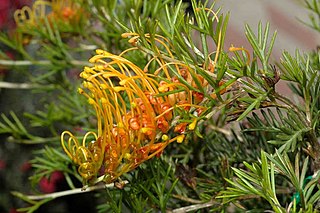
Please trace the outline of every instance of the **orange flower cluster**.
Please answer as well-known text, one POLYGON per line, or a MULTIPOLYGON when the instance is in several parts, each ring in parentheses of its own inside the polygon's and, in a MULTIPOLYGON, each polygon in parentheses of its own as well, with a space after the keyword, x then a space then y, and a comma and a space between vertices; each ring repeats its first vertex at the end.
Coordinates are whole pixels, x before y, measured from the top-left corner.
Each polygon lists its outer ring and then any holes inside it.
POLYGON ((88 132, 84 137, 81 144, 69 131, 62 132, 61 139, 62 146, 67 154, 79 167, 78 171, 84 180, 91 180, 101 173, 104 175, 104 182, 111 182, 123 174, 133 169, 145 161, 155 156, 160 155, 164 148, 171 142, 176 141, 180 143, 184 140, 187 123, 180 124, 175 126, 173 132, 175 132, 174 136, 170 138, 168 131, 173 128, 174 112, 174 108, 180 108, 188 111, 192 105, 182 93, 176 97, 169 95, 160 95, 160 91, 166 91, 175 87, 171 84, 158 83, 155 76, 150 74, 146 73, 133 63, 119 55, 114 55, 102 50, 96 50, 97 54, 89 60, 91 63, 96 64, 92 67, 85 67, 83 72, 79 75, 85 80, 83 84, 84 89, 79 88, 79 93, 87 97, 88 101, 94 108, 96 112, 98 130, 97 134, 93 132, 88 132), (93 142, 88 142, 90 138, 93 142))
POLYGON ((70 0, 63 1, 61 0, 54 0, 50 1, 42 0, 37 0, 33 3, 32 8, 25 6, 21 9, 15 10, 14 17, 15 21, 18 26, 25 26, 27 25, 36 26, 39 24, 41 24, 46 17, 50 20, 52 18, 63 21, 68 22, 72 22, 73 19, 79 19, 80 13, 79 6, 70 0))
MULTIPOLYGON (((192 120, 189 122, 183 122, 175 125, 174 132, 182 134, 188 130, 192 130, 195 128, 196 124, 203 112, 207 109, 205 101, 209 99, 216 99, 217 95, 214 91, 214 89, 202 75, 196 71, 196 68, 180 61, 175 60, 174 55, 172 52, 172 45, 168 39, 160 35, 155 34, 152 38, 149 34, 144 34, 144 40, 148 42, 150 46, 153 46, 155 52, 153 57, 149 62, 146 67, 154 61, 158 64, 158 69, 154 71, 154 75, 159 77, 159 85, 158 89, 161 96, 167 95, 170 106, 181 109, 188 114, 183 120, 192 120), (191 112, 194 116, 189 116, 191 112), (157 45, 153 45, 156 41, 157 45), (162 50, 160 50, 160 46, 162 46, 162 50)), ((213 61, 209 60, 208 65, 204 65, 200 68, 209 75, 214 76, 215 65, 217 61, 219 53, 220 44, 218 44, 218 49, 215 53, 215 60, 213 61)), ((140 35, 136 33, 125 33, 121 35, 124 38, 129 38, 128 42, 135 46, 139 45, 140 35)), ((227 89, 225 88, 218 92, 221 94, 225 93, 227 89)), ((220 81, 217 86, 220 87, 226 82, 220 81)), ((147 68, 145 68, 145 72, 147 72, 147 68)))
MULTIPOLYGON (((112 182, 125 173, 132 170, 145 161, 155 156, 159 156, 167 145, 175 141, 179 143, 183 142, 188 132, 195 130, 198 121, 203 118, 203 112, 207 110, 206 100, 217 98, 215 94, 205 78, 188 65, 175 60, 170 50, 170 44, 167 39, 159 35, 152 38, 163 48, 169 56, 163 57, 154 56, 143 69, 123 57, 126 52, 136 50, 139 39, 139 35, 132 33, 125 33, 123 37, 130 37, 129 41, 134 47, 126 50, 118 56, 102 50, 97 50, 95 55, 89 61, 94 67, 85 67, 80 76, 84 79, 83 88, 79 88, 79 93, 85 96, 96 112, 98 132, 88 132, 80 143, 72 133, 68 131, 63 132, 61 136, 62 147, 70 158, 79 166, 78 171, 85 181, 95 180, 100 174, 105 182, 112 182), (151 62, 156 62, 156 70, 149 72, 151 62)), ((214 73, 215 63, 211 62, 207 68, 207 72, 214 73)), ((144 38, 151 44, 150 37, 147 33, 144 38)), ((156 55, 163 54, 156 45, 156 55)), ((225 93, 225 89, 219 93, 225 93)), ((224 84, 220 81, 219 85, 224 84)))
MULTIPOLYGON (((41 25, 45 25, 44 24, 45 19, 49 19, 48 20, 51 25, 53 21, 58 25, 59 31, 66 32, 70 32, 73 27, 77 26, 81 26, 83 24, 79 24, 84 20, 84 12, 82 8, 78 4, 71 0, 36 0, 31 7, 25 6, 22 8, 15 11, 14 16, 15 21, 18 28, 22 33, 29 33, 30 29, 37 28, 41 25)), ((29 37, 25 37, 23 43, 26 44, 29 42, 29 37)))
POLYGON ((52 12, 48 15, 50 20, 51 19, 59 20, 62 22, 69 22, 70 24, 78 22, 83 11, 79 6, 79 5, 74 2, 76 1, 70 0, 53 0, 52 3, 52 12))

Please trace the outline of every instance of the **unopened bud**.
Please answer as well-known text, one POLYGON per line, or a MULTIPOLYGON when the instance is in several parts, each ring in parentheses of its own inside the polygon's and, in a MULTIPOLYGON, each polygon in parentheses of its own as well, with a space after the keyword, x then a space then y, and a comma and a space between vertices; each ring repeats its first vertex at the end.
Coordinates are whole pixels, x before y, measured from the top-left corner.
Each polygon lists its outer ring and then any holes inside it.
POLYGON ((185 137, 185 135, 180 135, 176 137, 177 144, 178 143, 182 143, 185 137))
POLYGON ((193 122, 189 124, 188 129, 190 130, 194 130, 196 126, 197 122, 197 118, 196 120, 195 118, 193 122))

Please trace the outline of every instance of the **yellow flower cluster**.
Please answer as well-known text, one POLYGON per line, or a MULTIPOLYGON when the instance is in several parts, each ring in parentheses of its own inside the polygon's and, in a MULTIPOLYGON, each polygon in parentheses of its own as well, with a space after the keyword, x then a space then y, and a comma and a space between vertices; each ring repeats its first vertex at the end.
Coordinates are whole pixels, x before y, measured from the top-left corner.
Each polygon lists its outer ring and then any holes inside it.
POLYGON ((177 105, 170 95, 163 96, 159 96, 160 91, 165 91, 174 85, 166 84, 160 84, 155 80, 155 76, 146 73, 133 63, 119 55, 114 55, 102 50, 97 50, 95 56, 90 59, 91 63, 96 64, 92 67, 85 67, 83 72, 79 75, 84 79, 83 86, 86 89, 79 89, 79 93, 87 97, 89 103, 94 107, 97 117, 98 133, 89 132, 85 135, 81 145, 78 141, 69 131, 65 131, 61 136, 62 145, 65 151, 74 162, 79 165, 79 172, 85 181, 95 178, 101 171, 105 176, 104 181, 109 182, 113 181, 121 175, 133 169, 146 160, 160 154, 167 145, 173 141, 182 142, 185 136, 184 134, 186 125, 179 127, 175 127, 176 136, 171 138, 166 134, 171 127, 171 123, 173 119, 173 107, 190 108, 191 104, 184 101, 186 98, 179 98, 185 102, 177 105), (90 135, 94 137, 93 143, 87 141, 90 135))
MULTIPOLYGON (((84 79, 83 88, 79 88, 79 93, 85 96, 89 102, 95 109, 97 121, 97 133, 89 132, 85 135, 81 144, 71 132, 67 131, 63 132, 61 136, 62 147, 70 158, 79 166, 78 170, 84 181, 95 180, 100 174, 105 182, 112 182, 125 173, 132 170, 145 161, 155 156, 159 156, 167 145, 175 141, 179 143, 184 141, 187 133, 194 130, 203 112, 208 109, 203 103, 205 98, 203 93, 198 91, 209 90, 208 82, 199 74, 195 73, 194 69, 183 63, 175 61, 169 47, 169 42, 157 34, 154 39, 159 45, 163 46, 169 56, 165 59, 161 57, 154 56, 143 69, 122 56, 127 52, 138 48, 136 47, 131 48, 118 55, 115 55, 103 50, 96 50, 96 54, 88 61, 94 65, 90 67, 85 67, 80 77, 84 79), (149 72, 149 67, 152 62, 156 62, 158 68, 153 72, 149 72)), ((129 42, 135 46, 140 36, 133 33, 125 33, 123 37, 130 37, 129 42)), ((214 64, 210 62, 209 72, 214 72, 214 64)), ((150 36, 146 34, 145 39, 151 43, 150 36)), ((212 93, 210 98, 216 98, 216 94, 212 93)), ((160 55, 160 49, 156 49, 160 55)))
MULTIPOLYGON (((45 19, 47 19, 51 25, 53 21, 57 24, 59 31, 65 31, 69 32, 73 28, 80 25, 84 19, 85 14, 82 8, 80 8, 79 4, 74 1, 70 0, 35 0, 32 7, 26 6, 22 7, 14 12, 14 19, 16 23, 18 29, 23 33, 29 34, 30 30, 31 30, 45 24, 44 23, 45 19)), ((30 38, 28 36, 23 40, 24 45, 29 43, 30 38)))

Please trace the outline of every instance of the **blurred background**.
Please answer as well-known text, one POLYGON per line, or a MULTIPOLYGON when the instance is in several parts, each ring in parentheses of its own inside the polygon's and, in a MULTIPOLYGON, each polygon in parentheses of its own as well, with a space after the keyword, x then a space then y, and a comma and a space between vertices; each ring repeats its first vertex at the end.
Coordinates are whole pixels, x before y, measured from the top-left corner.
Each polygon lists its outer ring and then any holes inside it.
POLYGON ((217 0, 216 2, 217 6, 222 7, 222 12, 225 13, 229 11, 231 15, 230 16, 227 34, 227 38, 225 46, 232 45, 237 46, 250 47, 245 37, 244 30, 244 25, 247 24, 254 29, 257 29, 258 23, 261 21, 263 25, 269 22, 270 24, 270 32, 277 31, 277 38, 274 46, 273 59, 278 60, 281 56, 282 51, 286 50, 293 54, 296 49, 303 51, 308 51, 315 50, 320 43, 320 38, 318 33, 304 24, 303 22, 308 23, 310 22, 309 17, 309 12, 306 7, 303 0, 217 0))
MULTIPOLYGON (((260 21, 265 25, 268 21, 270 24, 270 32, 277 31, 277 36, 272 57, 272 61, 279 61, 281 57, 281 53, 286 50, 293 54, 296 49, 303 51, 314 51, 320 43, 320 38, 316 32, 301 22, 309 23, 308 15, 309 11, 305 8, 303 0, 216 0, 217 7, 222 7, 221 13, 225 13, 230 12, 230 16, 225 45, 225 49, 231 46, 231 45, 251 49, 246 39, 244 27, 247 23, 255 32, 260 21)), ((8 194, 13 190, 21 191, 28 193, 29 188, 27 183, 30 172, 30 164, 28 163, 32 147, 24 145, 5 142, 5 137, 0 137, 0 213, 10 212, 12 213, 16 212, 15 207, 21 205, 20 201, 14 199, 8 194)), ((0 114, 5 113, 14 108, 15 112, 22 112, 34 104, 37 100, 29 100, 30 95, 25 95, 23 90, 6 90, 0 88, 0 114)), ((14 29, 13 12, 25 5, 31 4, 33 0, 0 0, 0 31, 10 31, 14 29)), ((0 67, 0 80, 18 82, 23 82, 23 79, 18 78, 14 73, 0 67)), ((41 192, 48 192, 56 190, 51 184, 45 181, 39 185, 41 192)), ((290 90, 282 83, 276 85, 284 94, 290 94, 290 90)), ((48 206, 43 212, 50 212, 48 206)), ((7 53, 10 57, 14 58, 9 51, 7 53)), ((52 212, 57 212, 57 209, 51 209, 52 212)), ((76 201, 70 201, 80 203, 80 198, 76 201)), ((61 209, 68 208, 65 206, 60 206, 61 209)), ((1 50, 5 50, 4 48, 0 46, 1 50)), ((94 204, 90 208, 94 208, 94 204)), ((88 200, 88 197, 83 198, 88 200)))
MULTIPOLYGON (((221 12, 224 13, 230 12, 230 15, 225 44, 225 48, 232 46, 248 48, 250 51, 250 46, 245 35, 245 24, 247 24, 256 32, 260 20, 264 27, 268 21, 270 24, 270 34, 277 30, 277 35, 272 54, 270 63, 279 62, 283 51, 287 51, 292 54, 297 50, 306 52, 315 51, 320 44, 319 32, 318 32, 306 25, 306 23, 310 25, 309 13, 304 0, 216 0, 216 6, 222 8, 221 12)), ((280 81, 276 86, 280 93, 289 96, 292 94, 290 90, 286 84, 280 81)))

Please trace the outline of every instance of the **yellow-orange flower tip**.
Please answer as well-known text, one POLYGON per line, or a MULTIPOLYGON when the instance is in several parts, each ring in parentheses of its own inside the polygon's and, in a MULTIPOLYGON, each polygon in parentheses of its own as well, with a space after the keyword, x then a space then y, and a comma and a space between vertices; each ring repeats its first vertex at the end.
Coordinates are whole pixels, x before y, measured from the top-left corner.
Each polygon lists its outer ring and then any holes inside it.
POLYGON ((242 47, 237 47, 231 46, 229 49, 229 51, 233 52, 238 51, 245 51, 245 52, 247 55, 247 62, 246 62, 248 66, 250 62, 250 54, 248 50, 242 47))
POLYGON ((131 38, 128 40, 129 43, 135 45, 136 44, 138 40, 138 36, 135 36, 131 38))
POLYGON ((91 68, 87 66, 85 66, 83 70, 83 72, 88 72, 92 71, 92 68, 91 68))
POLYGON ((100 98, 101 103, 104 104, 108 103, 107 99, 105 98, 100 98))
POLYGON ((153 131, 153 129, 152 128, 144 127, 139 130, 144 134, 150 132, 148 131, 153 131))
POLYGON ((119 92, 127 89, 125 87, 115 86, 116 87, 111 87, 113 88, 115 92, 119 92))
POLYGON ((105 68, 105 66, 100 64, 96 64, 94 67, 95 70, 103 71, 105 68))
POLYGON ((126 38, 132 35, 132 33, 122 33, 121 36, 122 38, 126 38))
POLYGON ((100 88, 103 90, 107 89, 108 88, 106 84, 100 84, 100 88))
POLYGON ((124 128, 124 124, 121 122, 120 122, 116 125, 120 128, 124 128))
POLYGON ((164 85, 159 87, 158 88, 159 92, 166 92, 168 89, 168 87, 164 85))
POLYGON ((106 51, 105 51, 101 49, 96 49, 96 52, 95 50, 96 54, 100 55, 104 55, 106 51))
POLYGON ((163 134, 161 138, 163 142, 164 141, 168 141, 169 140, 169 136, 165 134, 163 134))
POLYGON ((84 79, 88 79, 89 77, 89 75, 84 71, 80 73, 80 77, 84 79))
POLYGON ((231 46, 229 49, 229 51, 234 52, 235 51, 244 50, 244 48, 237 47, 231 46))
POLYGON ((103 75, 102 73, 103 78, 105 78, 106 79, 111 77, 115 75, 114 74, 108 73, 104 73, 103 75))
POLYGON ((196 126, 197 122, 197 119, 194 119, 192 123, 189 124, 188 129, 190 130, 194 130, 196 126))
POLYGON ((125 153, 124 156, 125 159, 130 160, 132 156, 130 153, 125 153))
POLYGON ((124 85, 126 84, 128 79, 124 79, 120 81, 119 80, 119 85, 123 86, 124 85))
POLYGON ((131 102, 131 106, 132 108, 136 108, 137 106, 138 105, 134 102, 131 102))
POLYGON ((89 59, 89 62, 94 64, 95 63, 100 59, 104 57, 101 55, 96 55, 92 57, 89 59))
POLYGON ((250 56, 250 54, 248 50, 246 48, 242 47, 237 47, 231 46, 229 49, 229 51, 233 52, 238 51, 245 51, 248 56, 250 56))
POLYGON ((79 94, 83 94, 84 92, 82 88, 78 88, 78 92, 79 94))
POLYGON ((87 81, 84 81, 83 83, 83 87, 90 89, 92 89, 94 87, 92 83, 87 81))
POLYGON ((93 98, 89 98, 88 101, 88 103, 92 105, 95 104, 95 100, 93 98))
POLYGON ((182 143, 185 137, 185 135, 180 135, 176 137, 177 144, 178 143, 182 143))

